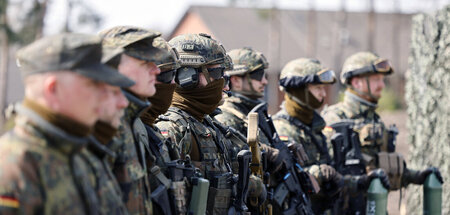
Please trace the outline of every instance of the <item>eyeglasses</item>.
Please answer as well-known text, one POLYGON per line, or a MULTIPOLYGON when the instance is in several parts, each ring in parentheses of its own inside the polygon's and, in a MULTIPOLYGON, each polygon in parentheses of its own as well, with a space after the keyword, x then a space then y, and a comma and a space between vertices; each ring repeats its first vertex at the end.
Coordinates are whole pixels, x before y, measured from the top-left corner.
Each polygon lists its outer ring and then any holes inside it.
POLYGON ((223 67, 215 67, 213 68, 207 68, 207 70, 209 74, 209 76, 216 80, 222 78, 224 76, 224 72, 225 68, 223 67))
POLYGON ((325 69, 320 71, 314 76, 317 76, 319 80, 318 79, 319 83, 324 84, 330 84, 335 82, 336 80, 335 72, 333 70, 325 69))
POLYGON ((158 75, 157 76, 157 81, 168 84, 169 83, 171 83, 174 78, 176 74, 176 71, 178 70, 170 70, 162 72, 158 75))
POLYGON ((265 75, 265 70, 261 68, 262 69, 258 69, 253 71, 249 73, 250 78, 254 80, 261 81, 265 75))

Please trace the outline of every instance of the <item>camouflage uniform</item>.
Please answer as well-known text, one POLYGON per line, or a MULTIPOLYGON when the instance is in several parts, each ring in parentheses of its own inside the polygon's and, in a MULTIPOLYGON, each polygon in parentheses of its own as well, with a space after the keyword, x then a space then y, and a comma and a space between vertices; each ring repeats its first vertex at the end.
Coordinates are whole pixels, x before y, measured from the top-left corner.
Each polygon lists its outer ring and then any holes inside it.
POLYGON ((118 183, 111 169, 110 164, 108 161, 108 156, 114 156, 114 153, 110 151, 104 146, 99 146, 101 145, 96 139, 91 139, 89 150, 83 150, 82 154, 89 165, 89 174, 96 177, 91 179, 91 183, 96 192, 99 197, 99 209, 101 214, 129 214, 126 207, 122 200, 122 194, 118 183), (91 145, 97 145, 96 150, 92 149, 91 145))
MULTIPOLYGON (((0 153, 4 158, 0 164, 0 214, 127 214, 121 206, 121 200, 117 193, 108 193, 109 183, 108 179, 96 176, 98 158, 85 149, 85 145, 91 140, 88 136, 90 128, 60 114, 56 113, 32 100, 26 98, 22 105, 17 106, 17 115, 14 129, 10 131, 0 138, 0 153)), ((122 87, 132 86, 133 82, 117 72, 101 64, 101 39, 95 36, 76 34, 61 34, 41 39, 26 47, 18 52, 18 64, 24 76, 32 74, 61 71, 69 71, 77 73, 91 79, 122 87), (92 74, 92 67, 96 74, 92 74)), ((98 168, 103 171, 103 166, 98 168)))
MULTIPOLYGON (((235 76, 242 77, 243 81, 247 80, 250 89, 238 91, 230 84, 232 95, 225 98, 224 104, 220 106, 222 113, 215 116, 215 119, 224 124, 235 129, 246 136, 248 127, 247 116, 255 106, 263 103, 263 101, 259 99, 264 95, 254 89, 251 80, 262 81, 265 74, 265 71, 268 67, 268 63, 263 54, 250 48, 242 48, 240 49, 235 49, 230 51, 229 54, 233 62, 233 69, 225 73, 231 77, 235 76)), ((271 141, 268 140, 273 138, 268 136, 258 128, 258 141, 259 139, 261 149, 266 153, 267 157, 268 167, 266 171, 270 172, 270 189, 276 189, 279 181, 275 176, 281 165, 278 155, 278 150, 271 147, 271 141)), ((276 204, 273 205, 273 213, 281 213, 285 210, 290 207, 290 199, 288 195, 285 199, 282 204, 283 209, 276 204)), ((252 183, 256 184, 252 179, 252 183)), ((253 207, 255 205, 249 205, 253 207)))
POLYGON ((315 98, 306 87, 307 84, 331 84, 335 82, 334 73, 321 66, 318 60, 301 58, 289 62, 283 69, 280 75, 280 80, 297 80, 304 79, 292 85, 280 84, 282 88, 286 93, 285 97, 287 101, 281 104, 282 109, 273 116, 273 121, 281 140, 287 144, 302 144, 308 158, 302 167, 316 178, 321 187, 320 193, 311 197, 313 209, 316 214, 320 214, 333 205, 333 198, 336 198, 342 184, 336 183, 332 180, 324 180, 322 174, 321 168, 328 168, 323 164, 331 165, 331 159, 328 150, 326 138, 322 133, 322 130, 325 126, 325 122, 319 114, 314 111, 318 107, 311 104, 315 98), (300 115, 291 115, 286 109, 288 105, 294 106, 298 105, 301 110, 300 115), (317 78, 321 71, 327 72, 328 71, 331 75, 328 82, 322 82, 317 78), (303 94, 308 93, 308 95, 301 99, 299 98, 291 99, 295 96, 294 92, 299 92, 301 88, 303 94))
POLYGON ((1 214, 99 214, 98 199, 89 181, 95 176, 88 174, 89 165, 84 161, 81 151, 85 152, 84 145, 88 143, 88 138, 76 137, 62 131, 45 121, 40 116, 28 109, 19 107, 14 130, 7 133, 0 139, 0 153, 3 157, 0 166, 0 196, 1 200, 0 209, 1 214))
MULTIPOLYGON (((395 149, 395 133, 390 129, 386 128, 380 117, 376 112, 377 104, 368 101, 357 95, 359 93, 348 84, 352 76, 345 77, 348 73, 363 67, 367 65, 371 65, 383 59, 371 53, 365 52, 360 52, 348 58, 345 63, 341 77, 342 83, 347 84, 348 89, 345 93, 343 101, 325 108, 321 113, 328 125, 347 119, 352 120, 355 124, 354 129, 359 133, 359 137, 361 144, 361 148, 368 170, 380 167, 377 163, 378 152, 393 152, 395 149)), ((417 177, 418 171, 405 168, 401 177, 395 181, 391 178, 391 188, 396 189, 407 186, 410 183, 417 183, 417 177)), ((389 70, 380 74, 390 74, 394 71, 389 66, 389 70)), ((377 71, 372 72, 377 74, 377 71)))
MULTIPOLYGON (((210 186, 208 194, 207 210, 207 214, 226 214, 231 205, 231 195, 233 183, 229 183, 233 176, 227 154, 225 139, 208 115, 213 112, 219 103, 223 86, 223 79, 210 82, 209 78, 207 77, 208 85, 203 88, 197 88, 196 79, 183 79, 178 72, 176 80, 179 85, 176 89, 172 105, 164 116, 160 118, 156 125, 165 137, 170 139, 174 146, 179 152, 183 160, 189 155, 195 167, 199 168, 203 176, 210 181, 210 186), (190 105, 189 107, 183 106, 190 100, 179 95, 183 90, 196 92, 209 89, 207 87, 214 87, 213 91, 208 91, 209 94, 213 93, 216 97, 211 101, 206 109, 201 108, 194 110, 190 105)), ((230 67, 230 62, 223 47, 208 35, 202 34, 198 35, 194 34, 188 34, 175 37, 168 43, 176 48, 180 54, 181 62, 181 69, 188 70, 194 68, 200 68, 201 72, 208 76, 207 72, 206 65, 220 64, 224 69, 230 67)), ((196 96, 195 98, 201 99, 200 96, 196 96)))
MULTIPOLYGON (((149 104, 128 91, 125 94, 129 101, 129 105, 125 110, 118 132, 118 140, 119 146, 116 152, 117 156, 112 168, 123 193, 123 199, 127 207, 130 214, 152 214, 151 192, 150 188, 148 172, 153 159, 150 155, 149 139, 147 131, 144 125, 139 117, 149 105, 149 104)), ((127 26, 119 26, 101 32, 100 35, 104 38, 103 43, 103 47, 120 48, 125 48, 124 53, 132 57, 149 62, 154 62, 161 58, 162 55, 166 55, 166 51, 153 45, 154 39, 160 36, 159 32, 127 26)))
MULTIPOLYGON (((217 120, 227 126, 233 127, 235 129, 246 136, 247 134, 247 115, 254 107, 263 101, 259 99, 264 95, 254 90, 250 80, 251 80, 250 73, 254 72, 258 70, 263 70, 268 68, 268 63, 263 54, 247 47, 242 49, 231 50, 229 53, 234 65, 232 70, 225 71, 228 76, 235 76, 246 77, 251 91, 244 91, 240 92, 234 91, 232 86, 230 86, 232 92, 231 96, 225 98, 224 104, 220 106, 222 113, 215 116, 217 120)), ((264 141, 266 137, 261 133, 258 138, 265 143, 269 141, 264 141)))
POLYGON ((168 43, 162 38, 158 36, 153 43, 156 47, 166 50, 166 55, 161 55, 161 58, 155 62, 162 72, 156 77, 160 83, 155 84, 156 89, 156 93, 148 99, 153 105, 141 115, 141 119, 146 127, 150 141, 150 154, 154 159, 149 169, 150 185, 152 190, 164 190, 164 195, 170 196, 168 201, 173 200, 173 204, 169 202, 164 202, 157 198, 153 200, 153 207, 155 214, 187 214, 186 196, 187 194, 185 179, 180 181, 179 177, 183 178, 183 176, 172 177, 168 166, 177 163, 181 163, 179 153, 173 148, 173 144, 161 134, 161 132, 154 124, 159 115, 165 113, 170 105, 175 87, 175 84, 172 84, 176 69, 180 68, 178 54, 174 48, 170 47, 168 43), (175 206, 173 209, 171 205, 175 206))
MULTIPOLYGON (((388 75, 394 73, 387 60, 383 59, 372 53, 368 52, 360 52, 351 56, 345 61, 341 75, 341 82, 347 86, 347 90, 343 101, 331 106, 324 108, 321 114, 328 125, 347 120, 353 122, 353 130, 359 133, 359 138, 363 160, 367 171, 377 168, 384 169, 389 176, 390 188, 394 190, 404 187, 411 183, 417 184, 421 184, 430 172, 436 172, 440 175, 437 169, 427 169, 428 171, 419 171, 407 169, 402 156, 395 152, 395 143, 396 129, 386 128, 380 117, 375 111, 377 104, 362 98, 362 94, 376 101, 378 99, 373 96, 370 90, 370 86, 368 76, 372 74, 381 74, 388 75), (356 89, 351 85, 351 78, 356 76, 365 77, 368 87, 368 92, 363 92, 356 89)), ((346 194, 341 197, 345 200, 343 204, 357 194, 346 194)), ((334 131, 330 126, 324 130, 327 136, 333 135, 334 131)), ((364 210, 364 208, 360 209, 354 209, 360 206, 352 206, 350 205, 346 212, 354 210, 364 210)), ((365 192, 359 195, 366 196, 365 192)))
MULTIPOLYGON (((382 121, 380 116, 375 111, 378 105, 367 101, 346 90, 343 101, 331 106, 323 108, 322 114, 328 125, 347 119, 353 120, 355 124, 354 129, 360 133, 361 150, 365 159, 367 165, 367 169, 370 170, 379 167, 376 161, 379 152, 388 152, 388 140, 393 138, 391 133, 382 121)), ((400 183, 401 187, 406 187, 408 184, 413 183, 418 184, 417 175, 419 171, 410 169, 404 169, 403 172, 400 183)), ((398 185, 396 189, 400 188, 398 185)))

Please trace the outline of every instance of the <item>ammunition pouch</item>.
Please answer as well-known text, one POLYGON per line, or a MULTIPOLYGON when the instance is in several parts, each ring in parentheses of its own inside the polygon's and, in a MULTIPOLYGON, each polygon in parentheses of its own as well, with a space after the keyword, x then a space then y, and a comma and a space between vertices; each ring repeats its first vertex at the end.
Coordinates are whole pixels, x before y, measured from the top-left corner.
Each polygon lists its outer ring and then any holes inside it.
POLYGON ((224 210, 227 212, 231 204, 233 187, 238 180, 234 177, 232 173, 225 173, 217 175, 211 177, 210 184, 208 195, 208 200, 207 211, 214 211, 220 214, 222 214, 224 210))
POLYGON ((217 211, 220 215, 224 211, 228 211, 229 208, 231 203, 231 199, 232 189, 220 189, 212 187, 209 188, 208 196, 208 200, 207 211, 212 211, 216 212, 217 211))
POLYGON ((188 186, 191 184, 188 181, 192 179, 195 176, 196 172, 195 168, 191 165, 189 159, 186 162, 181 160, 174 161, 167 163, 167 170, 168 174, 172 181, 170 185, 170 192, 172 203, 172 207, 174 210, 174 214, 186 214, 188 205, 187 205, 189 197, 188 195, 192 187, 188 186))
POLYGON ((384 170, 387 174, 388 175, 390 184, 391 190, 396 190, 401 188, 402 177, 404 170, 404 160, 403 156, 395 152, 391 153, 383 152, 379 152, 377 158, 378 156, 378 167, 384 170))

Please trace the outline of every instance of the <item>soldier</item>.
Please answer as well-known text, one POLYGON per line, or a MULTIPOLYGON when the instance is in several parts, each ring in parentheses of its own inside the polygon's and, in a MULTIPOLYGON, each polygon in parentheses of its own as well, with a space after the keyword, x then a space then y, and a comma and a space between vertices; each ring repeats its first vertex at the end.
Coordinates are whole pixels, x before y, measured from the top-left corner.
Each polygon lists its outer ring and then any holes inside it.
POLYGON ((229 53, 234 65, 232 70, 226 71, 226 74, 230 76, 230 84, 231 96, 225 98, 224 104, 220 106, 222 114, 215 116, 217 120, 226 125, 234 128, 243 134, 247 136, 247 130, 246 119, 248 114, 254 107, 262 102, 261 98, 264 96, 264 89, 268 82, 265 75, 265 71, 268 67, 268 63, 263 54, 250 48, 244 48, 240 49, 235 49, 230 51, 229 53))
POLYGON ((345 120, 351 121, 353 129, 359 133, 359 142, 367 171, 377 168, 382 168, 388 173, 391 189, 394 190, 404 187, 411 183, 416 184, 423 184, 427 176, 434 172, 442 183, 442 178, 438 169, 433 167, 420 171, 408 169, 401 155, 395 152, 395 137, 397 132, 395 127, 386 128, 380 117, 375 111, 377 107, 377 103, 385 86, 384 81, 385 75, 393 74, 393 70, 388 60, 380 57, 373 53, 367 52, 358 52, 345 60, 340 77, 341 82, 347 87, 343 101, 331 106, 323 108, 322 115, 329 126, 345 120))
POLYGON ((317 59, 300 58, 291 61, 282 69, 280 76, 280 87, 285 93, 285 100, 281 106, 282 109, 273 117, 274 124, 280 136, 280 139, 291 147, 295 147, 299 144, 305 149, 307 158, 303 165, 304 169, 316 178, 321 188, 319 193, 311 196, 313 209, 315 214, 323 214, 326 209, 330 209, 337 198, 344 183, 361 190, 365 190, 373 177, 384 177, 385 186, 389 186, 385 175, 378 175, 379 172, 375 171, 363 176, 353 177, 349 175, 344 177, 335 170, 331 165, 331 158, 329 154, 326 139, 321 130, 325 127, 325 122, 315 110, 321 107, 326 95, 325 86, 329 84, 333 84, 336 80, 334 72, 322 66, 317 59))
MULTIPOLYGON (((219 107, 223 112, 215 117, 218 121, 237 130, 247 136, 247 115, 257 106, 263 103, 261 99, 264 95, 264 89, 267 82, 265 71, 268 67, 268 63, 263 54, 250 48, 242 48, 229 51, 230 56, 233 62, 233 69, 225 72, 230 76, 230 82, 231 96, 226 98, 224 104, 219 107)), ((267 153, 268 167, 266 170, 270 175, 270 187, 276 190, 280 184, 278 179, 274 175, 282 175, 278 173, 283 163, 282 156, 279 156, 279 150, 272 147, 272 134, 267 134, 260 130, 258 137, 261 144, 261 148, 267 153)), ((280 204, 274 204, 274 213, 278 213, 287 210, 292 207, 296 207, 291 201, 288 195, 284 200, 279 200, 280 204)), ((309 206, 304 206, 310 210, 309 206)))
POLYGON ((25 100, 16 108, 17 114, 15 128, 0 138, 0 153, 2 157, 0 164, 0 214, 100 214, 104 210, 98 205, 99 201, 90 181, 94 176, 89 173, 89 165, 86 161, 85 145, 89 142, 88 136, 98 117, 106 90, 105 83, 121 87, 129 87, 133 82, 121 75, 115 70, 101 64, 102 51, 100 38, 96 36, 77 34, 61 34, 38 40, 20 50, 17 55, 17 61, 24 79, 25 89, 25 100))
MULTIPOLYGON (((113 140, 119 126, 121 117, 123 116, 124 110, 129 104, 120 87, 114 86, 106 86, 106 92, 101 107, 99 118, 94 127, 93 138, 88 145, 88 150, 84 151, 87 162, 90 164, 90 172, 96 177, 92 180, 92 185, 95 189, 99 198, 99 206, 101 214, 128 214, 127 208, 122 200, 122 193, 118 183, 111 169, 111 162, 115 157, 115 153, 111 149, 116 140, 113 140)), ((115 49, 103 48, 103 53, 102 62, 116 69, 122 53, 124 49, 115 49)), ((129 79, 130 84, 128 87, 135 83, 129 79)))
POLYGON ((195 166, 200 169, 203 176, 210 181, 207 204, 207 214, 227 214, 230 207, 233 182, 233 176, 227 154, 225 139, 215 126, 208 115, 216 109, 221 99, 224 83, 223 74, 225 69, 232 65, 222 45, 207 34, 187 34, 176 37, 169 41, 170 45, 178 50, 181 61, 181 68, 179 68, 175 79, 178 85, 173 96, 171 107, 161 120, 156 125, 165 137, 170 138, 180 153, 182 160, 189 156, 195 166))
POLYGON ((152 214, 151 194, 148 176, 148 165, 151 159, 148 155, 149 151, 149 141, 147 132, 144 125, 140 119, 140 114, 150 105, 145 99, 155 94, 155 86, 156 76, 161 72, 154 62, 158 60, 160 56, 164 51, 153 46, 153 42, 155 38, 160 36, 161 33, 135 27, 127 26, 118 26, 101 32, 100 34, 104 39, 103 46, 113 48, 124 48, 124 54, 122 54, 118 68, 119 72, 137 83, 124 91, 129 103, 122 118, 118 132, 119 148, 115 151, 117 155, 112 168, 121 188, 123 195, 123 199, 130 214, 152 214))
POLYGON ((185 195, 187 194, 186 185, 184 180, 179 180, 179 178, 184 179, 183 175, 171 177, 168 167, 172 161, 180 159, 180 155, 176 149, 172 148, 174 146, 169 139, 164 138, 160 131, 154 124, 159 115, 166 113, 170 106, 176 85, 174 81, 176 71, 180 66, 179 57, 177 51, 173 48, 160 36, 154 40, 153 45, 166 51, 155 63, 162 72, 156 78, 156 85, 155 83, 156 93, 147 99, 152 105, 141 115, 141 119, 147 129, 150 140, 150 147, 151 155, 155 158, 150 173, 150 185, 152 190, 162 189, 160 196, 170 196, 169 200, 174 200, 173 204, 163 201, 164 198, 153 197, 153 203, 155 214, 186 214, 187 200, 185 195), (175 208, 170 208, 172 204, 175 208))

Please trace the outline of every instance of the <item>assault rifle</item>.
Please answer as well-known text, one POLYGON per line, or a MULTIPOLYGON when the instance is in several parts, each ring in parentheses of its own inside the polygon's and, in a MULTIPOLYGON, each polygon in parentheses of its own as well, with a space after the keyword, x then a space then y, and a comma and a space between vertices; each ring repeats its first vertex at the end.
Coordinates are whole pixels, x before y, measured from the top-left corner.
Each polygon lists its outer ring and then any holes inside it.
MULTIPOLYGON (((265 172, 266 162, 265 156, 265 152, 261 152, 259 144, 258 135, 258 113, 249 113, 247 117, 248 118, 247 137, 247 143, 252 153, 251 166, 250 164, 251 173, 262 180, 266 186, 266 190, 268 190, 269 184, 269 178, 270 176, 268 172, 265 172)), ((250 205, 257 207, 251 214, 263 214, 272 215, 272 206, 270 202, 266 200, 263 202, 259 202, 258 198, 250 198, 250 205)))
MULTIPOLYGON (((359 134, 353 130, 354 122, 351 120, 345 120, 329 125, 336 133, 332 136, 331 141, 333 147, 334 157, 334 161, 333 165, 337 171, 343 175, 361 175, 366 174, 365 163, 363 159, 360 147, 359 134)), ((348 205, 351 214, 364 214, 366 202, 365 203, 364 193, 357 193, 349 200, 348 205)), ((335 205, 334 209, 334 214, 338 214, 342 213, 343 199, 340 199, 335 205)))
POLYGON ((279 156, 284 157, 284 168, 281 172, 283 176, 280 180, 280 182, 277 186, 273 195, 273 201, 281 208, 287 197, 289 196, 289 208, 283 212, 283 215, 299 214, 300 215, 312 215, 311 203, 309 197, 304 191, 313 190, 309 177, 303 170, 296 160, 296 159, 285 144, 281 141, 276 131, 272 121, 267 112, 267 103, 263 102, 252 109, 249 113, 258 113, 258 126, 263 133, 269 139, 271 146, 279 150, 279 156))

